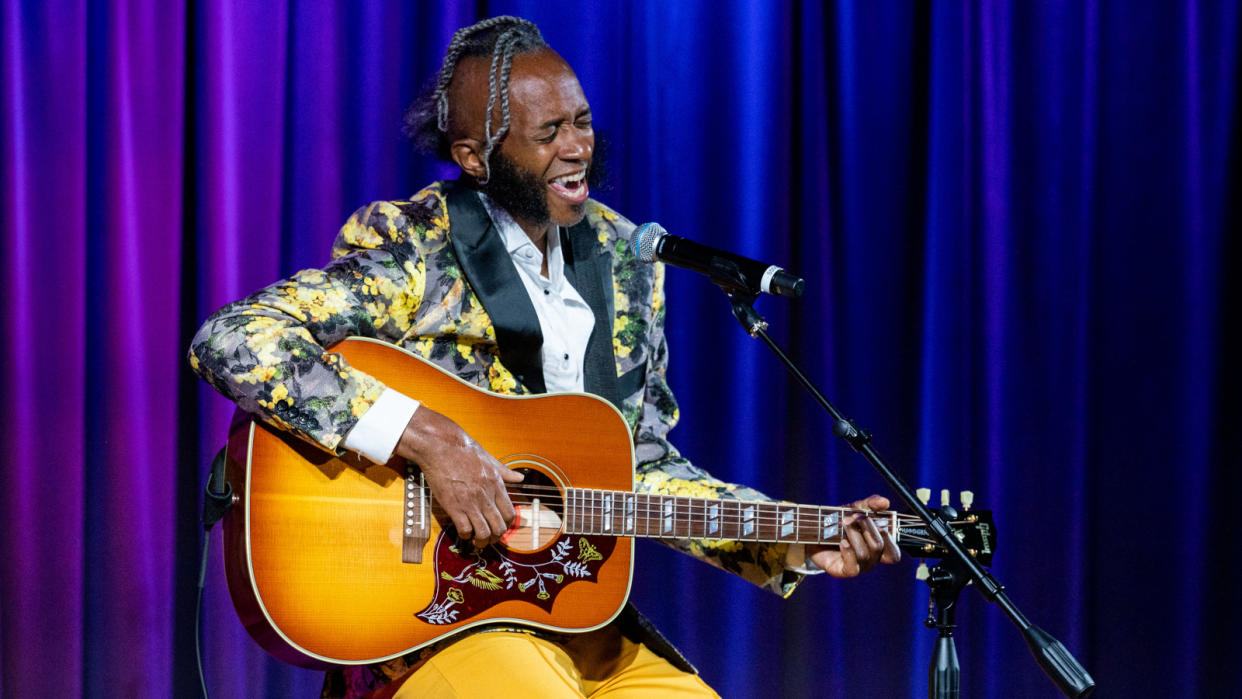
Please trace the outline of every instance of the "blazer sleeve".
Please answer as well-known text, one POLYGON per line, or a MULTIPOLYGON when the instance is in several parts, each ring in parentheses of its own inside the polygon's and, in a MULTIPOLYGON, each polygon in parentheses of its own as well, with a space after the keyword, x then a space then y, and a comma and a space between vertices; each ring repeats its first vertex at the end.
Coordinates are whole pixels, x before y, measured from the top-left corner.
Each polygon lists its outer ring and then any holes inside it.
POLYGON ((339 453, 342 439, 385 389, 383 383, 352 367, 338 354, 325 349, 353 334, 397 342, 408 329, 423 296, 425 281, 425 248, 428 240, 446 239, 448 218, 438 197, 416 197, 410 202, 377 202, 355 212, 343 226, 334 245, 332 262, 322 269, 307 269, 214 312, 203 324, 192 341, 188 358, 193 370, 241 408, 328 451, 339 453))
MULTIPOLYGON (((636 478, 638 490, 650 493, 748 501, 774 501, 770 497, 748 487, 719 480, 681 456, 666 437, 678 420, 678 405, 667 382, 668 349, 664 333, 665 312, 663 286, 664 266, 656 262, 651 295, 652 319, 648 327, 649 356, 647 362, 645 390, 636 432, 635 449, 637 463, 636 478)), ((748 581, 786 597, 791 594, 804 576, 784 568, 787 544, 686 539, 663 542, 705 562, 738 575, 748 581)))

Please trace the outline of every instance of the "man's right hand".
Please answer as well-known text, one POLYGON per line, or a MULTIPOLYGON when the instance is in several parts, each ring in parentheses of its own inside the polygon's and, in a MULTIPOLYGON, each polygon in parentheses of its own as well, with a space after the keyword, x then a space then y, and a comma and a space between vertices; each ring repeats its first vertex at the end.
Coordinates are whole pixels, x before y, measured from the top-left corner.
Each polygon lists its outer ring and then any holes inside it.
POLYGON ((453 522, 460 538, 472 540, 477 549, 499 540, 515 518, 515 511, 504 484, 523 481, 523 475, 507 468, 485 450, 459 426, 450 419, 424 406, 416 410, 397 445, 396 454, 420 466, 434 496, 453 522))

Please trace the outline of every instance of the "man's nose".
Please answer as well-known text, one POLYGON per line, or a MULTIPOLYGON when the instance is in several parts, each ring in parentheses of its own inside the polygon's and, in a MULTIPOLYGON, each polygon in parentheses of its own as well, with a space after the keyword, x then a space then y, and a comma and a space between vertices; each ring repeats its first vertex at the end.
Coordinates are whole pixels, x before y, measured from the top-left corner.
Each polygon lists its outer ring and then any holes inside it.
POLYGON ((589 158, 593 150, 593 137, 583 133, 572 127, 565 131, 565 134, 561 140, 561 146, 558 154, 561 159, 568 160, 583 160, 589 158))

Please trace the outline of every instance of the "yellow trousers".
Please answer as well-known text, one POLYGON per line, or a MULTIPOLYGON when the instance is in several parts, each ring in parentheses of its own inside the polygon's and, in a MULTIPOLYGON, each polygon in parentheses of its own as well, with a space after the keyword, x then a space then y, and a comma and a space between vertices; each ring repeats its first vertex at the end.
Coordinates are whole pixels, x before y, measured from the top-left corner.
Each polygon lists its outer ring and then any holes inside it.
POLYGON ((551 699, 594 697, 617 699, 633 697, 720 697, 696 675, 682 671, 641 644, 634 643, 610 626, 558 643, 524 633, 508 632, 491 632, 472 635, 439 652, 416 670, 398 682, 394 697, 401 699, 452 697, 487 698, 537 697, 551 699))

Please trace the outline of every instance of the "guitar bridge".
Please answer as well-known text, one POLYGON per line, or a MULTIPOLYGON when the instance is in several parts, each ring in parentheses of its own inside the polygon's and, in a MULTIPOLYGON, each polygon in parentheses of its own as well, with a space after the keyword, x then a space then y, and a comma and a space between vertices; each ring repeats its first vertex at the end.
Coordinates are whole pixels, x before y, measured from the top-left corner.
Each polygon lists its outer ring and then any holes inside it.
POLYGON ((406 476, 404 480, 404 492, 402 552, 402 561, 406 563, 422 563, 422 553, 430 535, 430 518, 427 493, 424 477, 420 470, 411 463, 406 466, 406 476))

